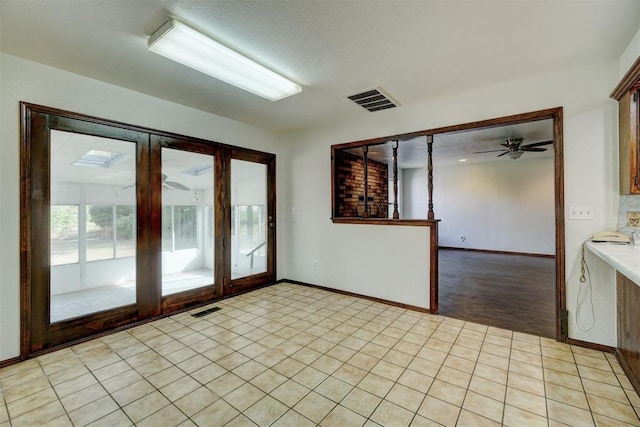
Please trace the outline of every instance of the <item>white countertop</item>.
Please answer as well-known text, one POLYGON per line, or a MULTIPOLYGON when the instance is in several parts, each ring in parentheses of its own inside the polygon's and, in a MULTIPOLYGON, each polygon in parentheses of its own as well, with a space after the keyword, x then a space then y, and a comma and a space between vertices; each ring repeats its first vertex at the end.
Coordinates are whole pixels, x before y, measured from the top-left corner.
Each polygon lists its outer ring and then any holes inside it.
POLYGON ((618 271, 636 283, 640 285, 640 245, 607 243, 603 242, 596 243, 589 241, 586 244, 587 249, 610 265, 618 271))

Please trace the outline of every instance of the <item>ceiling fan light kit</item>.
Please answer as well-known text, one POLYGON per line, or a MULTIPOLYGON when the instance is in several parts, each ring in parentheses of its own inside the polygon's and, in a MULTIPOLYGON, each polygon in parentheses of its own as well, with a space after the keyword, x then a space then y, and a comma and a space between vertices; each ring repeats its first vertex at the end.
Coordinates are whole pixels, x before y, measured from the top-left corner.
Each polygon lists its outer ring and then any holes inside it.
POLYGON ((506 148, 503 149, 473 152, 473 154, 500 152, 496 157, 500 157, 506 155, 513 160, 517 160, 526 152, 543 152, 547 150, 547 148, 542 148, 542 146, 554 144, 552 140, 522 145, 524 138, 506 138, 500 145, 506 148))
POLYGON ((148 41, 148 49, 153 52, 254 94, 273 101, 279 100, 301 92, 301 86, 278 74, 174 19, 170 19, 152 34, 148 41))

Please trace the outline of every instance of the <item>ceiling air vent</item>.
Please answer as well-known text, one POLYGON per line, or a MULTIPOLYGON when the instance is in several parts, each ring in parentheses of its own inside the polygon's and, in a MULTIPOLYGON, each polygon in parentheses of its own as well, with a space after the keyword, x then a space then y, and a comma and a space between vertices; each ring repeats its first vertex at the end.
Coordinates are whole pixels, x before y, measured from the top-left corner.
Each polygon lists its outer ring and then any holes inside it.
POLYGON ((346 97, 350 100, 371 112, 397 107, 399 104, 379 87, 374 88, 346 97))

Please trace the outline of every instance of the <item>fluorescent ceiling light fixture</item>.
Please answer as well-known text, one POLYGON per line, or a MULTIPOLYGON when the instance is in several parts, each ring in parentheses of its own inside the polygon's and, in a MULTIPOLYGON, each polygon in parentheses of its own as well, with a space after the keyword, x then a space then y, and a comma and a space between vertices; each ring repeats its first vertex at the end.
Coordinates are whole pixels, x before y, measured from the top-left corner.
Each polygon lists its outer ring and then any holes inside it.
POLYGON ((89 150, 74 162, 73 165, 79 166, 94 167, 109 168, 126 156, 126 154, 101 150, 89 150))
POLYGON ((465 162, 468 160, 466 158, 463 158, 459 159, 459 162, 465 162))
POLYGON ((170 19, 151 36, 148 41, 148 49, 153 52, 247 91, 272 101, 276 101, 301 92, 301 87, 297 84, 232 50, 174 19, 170 19))

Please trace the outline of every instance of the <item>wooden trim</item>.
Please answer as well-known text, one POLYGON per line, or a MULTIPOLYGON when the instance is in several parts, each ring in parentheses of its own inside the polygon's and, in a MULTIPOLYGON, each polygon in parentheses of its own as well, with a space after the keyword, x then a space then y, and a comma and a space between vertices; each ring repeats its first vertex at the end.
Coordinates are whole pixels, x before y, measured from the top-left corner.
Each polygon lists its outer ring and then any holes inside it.
POLYGON ((331 189, 331 218, 337 217, 338 210, 336 201, 335 203, 338 192, 336 189, 337 181, 335 176, 337 172, 336 169, 336 160, 335 158, 336 154, 336 150, 335 146, 331 146, 330 148, 331 174, 331 178, 330 176, 331 181, 330 185, 331 189))
POLYGON ((439 301, 438 292, 439 269, 438 236, 438 224, 437 222, 430 227, 430 281, 429 285, 430 305, 430 312, 434 314, 438 314, 438 299, 439 301))
POLYGON ((368 146, 363 146, 363 160, 364 182, 364 206, 363 217, 368 218, 370 217, 369 209, 368 192, 368 146))
POLYGON ((610 99, 611 98, 618 101, 631 89, 632 89, 637 82, 640 78, 640 56, 636 60, 614 89, 610 95, 610 99))
POLYGON ((439 249, 454 250, 487 253, 505 255, 515 255, 537 257, 554 259, 556 255, 548 254, 542 254, 522 252, 505 251, 484 249, 468 248, 457 247, 443 246, 439 246, 439 249))
POLYGON ((317 285, 299 281, 286 279, 277 280, 276 284, 283 283, 288 283, 303 286, 314 288, 348 296, 364 299, 397 307, 429 314, 429 309, 425 308, 379 298, 371 296, 328 287, 320 285, 317 285))
POLYGON ((393 162, 392 166, 393 176, 393 211, 392 218, 397 220, 399 218, 398 189, 398 141, 394 141, 392 144, 392 156, 393 162))
POLYGON ((433 136, 429 135, 427 138, 427 187, 428 201, 427 219, 432 220, 435 218, 434 210, 433 197, 433 136))
MULTIPOLYGON (((138 303, 126 306, 119 307, 75 318, 52 324, 49 327, 49 340, 46 347, 56 346, 67 341, 72 341, 99 332, 105 331, 139 321, 138 303)), ((44 349, 44 346, 39 349, 44 349)))
POLYGON ((160 309, 156 315, 163 313, 173 314, 182 309, 190 309, 196 305, 212 303, 217 299, 216 289, 219 287, 215 284, 210 284, 191 289, 167 295, 161 297, 160 309))
MULTIPOLYGON (((640 96, 640 89, 634 88, 624 93, 618 102, 619 156, 619 186, 620 194, 636 194, 640 193, 640 167, 638 164, 638 158, 640 150, 640 116, 639 112, 640 96)), ((636 86, 640 86, 640 81, 639 79, 636 86)))
POLYGON ((640 382, 635 376, 632 370, 623 354, 621 353, 620 349, 616 348, 614 352, 617 359, 626 376, 637 393, 640 395, 640 382))
POLYGON ((267 222, 267 234, 272 243, 267 243, 267 261, 267 271, 270 280, 275 282, 277 275, 277 184, 276 156, 274 155, 268 159, 267 166, 267 222))
MULTIPOLYGON (((175 139, 180 139, 201 144, 212 145, 219 149, 227 149, 236 152, 241 152, 247 155, 255 155, 260 156, 266 154, 276 155, 272 153, 268 153, 253 149, 235 146, 215 141, 156 129, 147 127, 129 124, 117 121, 74 112, 21 101, 20 105, 31 111, 49 115, 53 115, 70 119, 74 119, 91 124, 103 125, 112 128, 118 128, 124 131, 132 131, 136 133, 142 133, 151 134, 159 137, 163 137, 175 139)), ((118 138, 122 140, 127 138, 118 138)))
POLYGON ((436 224, 441 220, 437 219, 433 220, 411 219, 400 219, 398 220, 386 218, 372 218, 350 217, 339 217, 337 218, 331 218, 332 222, 336 224, 348 224, 371 225, 382 225, 405 226, 426 226, 430 227, 434 224, 436 224))
POLYGON ((614 347, 604 345, 575 339, 571 338, 567 338, 567 344, 568 344, 585 348, 603 352, 612 353, 616 353, 616 348, 614 347))
POLYGON ((147 149, 148 155, 146 176, 148 185, 145 194, 142 188, 138 188, 140 201, 144 203, 141 208, 145 210, 138 215, 148 215, 144 218, 139 217, 138 223, 146 225, 145 230, 141 230, 142 246, 138 249, 139 253, 145 253, 143 257, 138 256, 139 268, 146 268, 144 276, 139 281, 140 273, 136 274, 136 286, 140 288, 139 295, 143 297, 145 302, 141 307, 140 318, 152 318, 162 313, 162 218, 163 214, 162 201, 163 184, 161 175, 152 171, 162 171, 161 149, 160 138, 154 135, 150 135, 147 149))
POLYGON ((563 107, 557 107, 548 109, 525 113, 518 114, 473 122, 451 126, 447 126, 430 130, 431 133, 435 134, 459 132, 464 131, 481 128, 485 129, 503 126, 536 121, 550 119, 554 118, 563 107))
POLYGON ((529 122, 554 118, 558 112, 563 107, 558 107, 531 112, 518 114, 496 118, 483 120, 461 124, 452 125, 406 133, 380 137, 370 139, 331 145, 332 151, 343 149, 347 149, 384 143, 394 140, 403 140, 415 138, 423 136, 435 135, 445 133, 459 132, 481 128, 490 128, 513 124, 529 122))
POLYGON ((0 360, 0 369, 4 368, 8 366, 13 365, 22 361, 22 358, 20 357, 15 357, 13 358, 12 358, 4 360, 0 360))
MULTIPOLYGON (((30 318, 31 314, 31 264, 32 264, 30 247, 31 229, 31 222, 29 217, 21 212, 20 217, 20 332, 20 359, 24 361, 28 357, 31 340, 30 318)), ((31 197, 27 197, 31 187, 31 157, 28 143, 31 139, 31 112, 24 103, 20 104, 21 111, 20 118, 21 122, 20 131, 20 207, 25 212, 32 212, 31 197)))
POLYGON ((640 90, 629 91, 628 104, 623 108, 628 108, 628 117, 627 128, 624 132, 620 132, 621 137, 628 130, 628 145, 631 150, 629 150, 629 174, 627 177, 632 195, 640 193, 640 173, 638 159, 640 152, 640 116, 639 112, 640 96, 640 90), (632 170, 631 165, 634 166, 632 170))
POLYGON ((556 261, 556 340, 563 341, 568 339, 568 329, 563 336, 562 319, 562 314, 566 309, 566 293, 565 252, 565 224, 564 181, 563 135, 563 108, 556 108, 552 116, 553 120, 554 145, 554 172, 555 206, 556 253, 555 257, 556 261))
POLYGON ((231 260, 231 153, 225 152, 220 156, 219 165, 222 168, 221 177, 216 184, 216 188, 219 192, 220 197, 216 211, 216 229, 222 237, 221 251, 216 250, 216 264, 222 267, 218 269, 216 280, 220 280, 222 296, 231 293, 231 262, 227 263, 226 260, 231 260))

